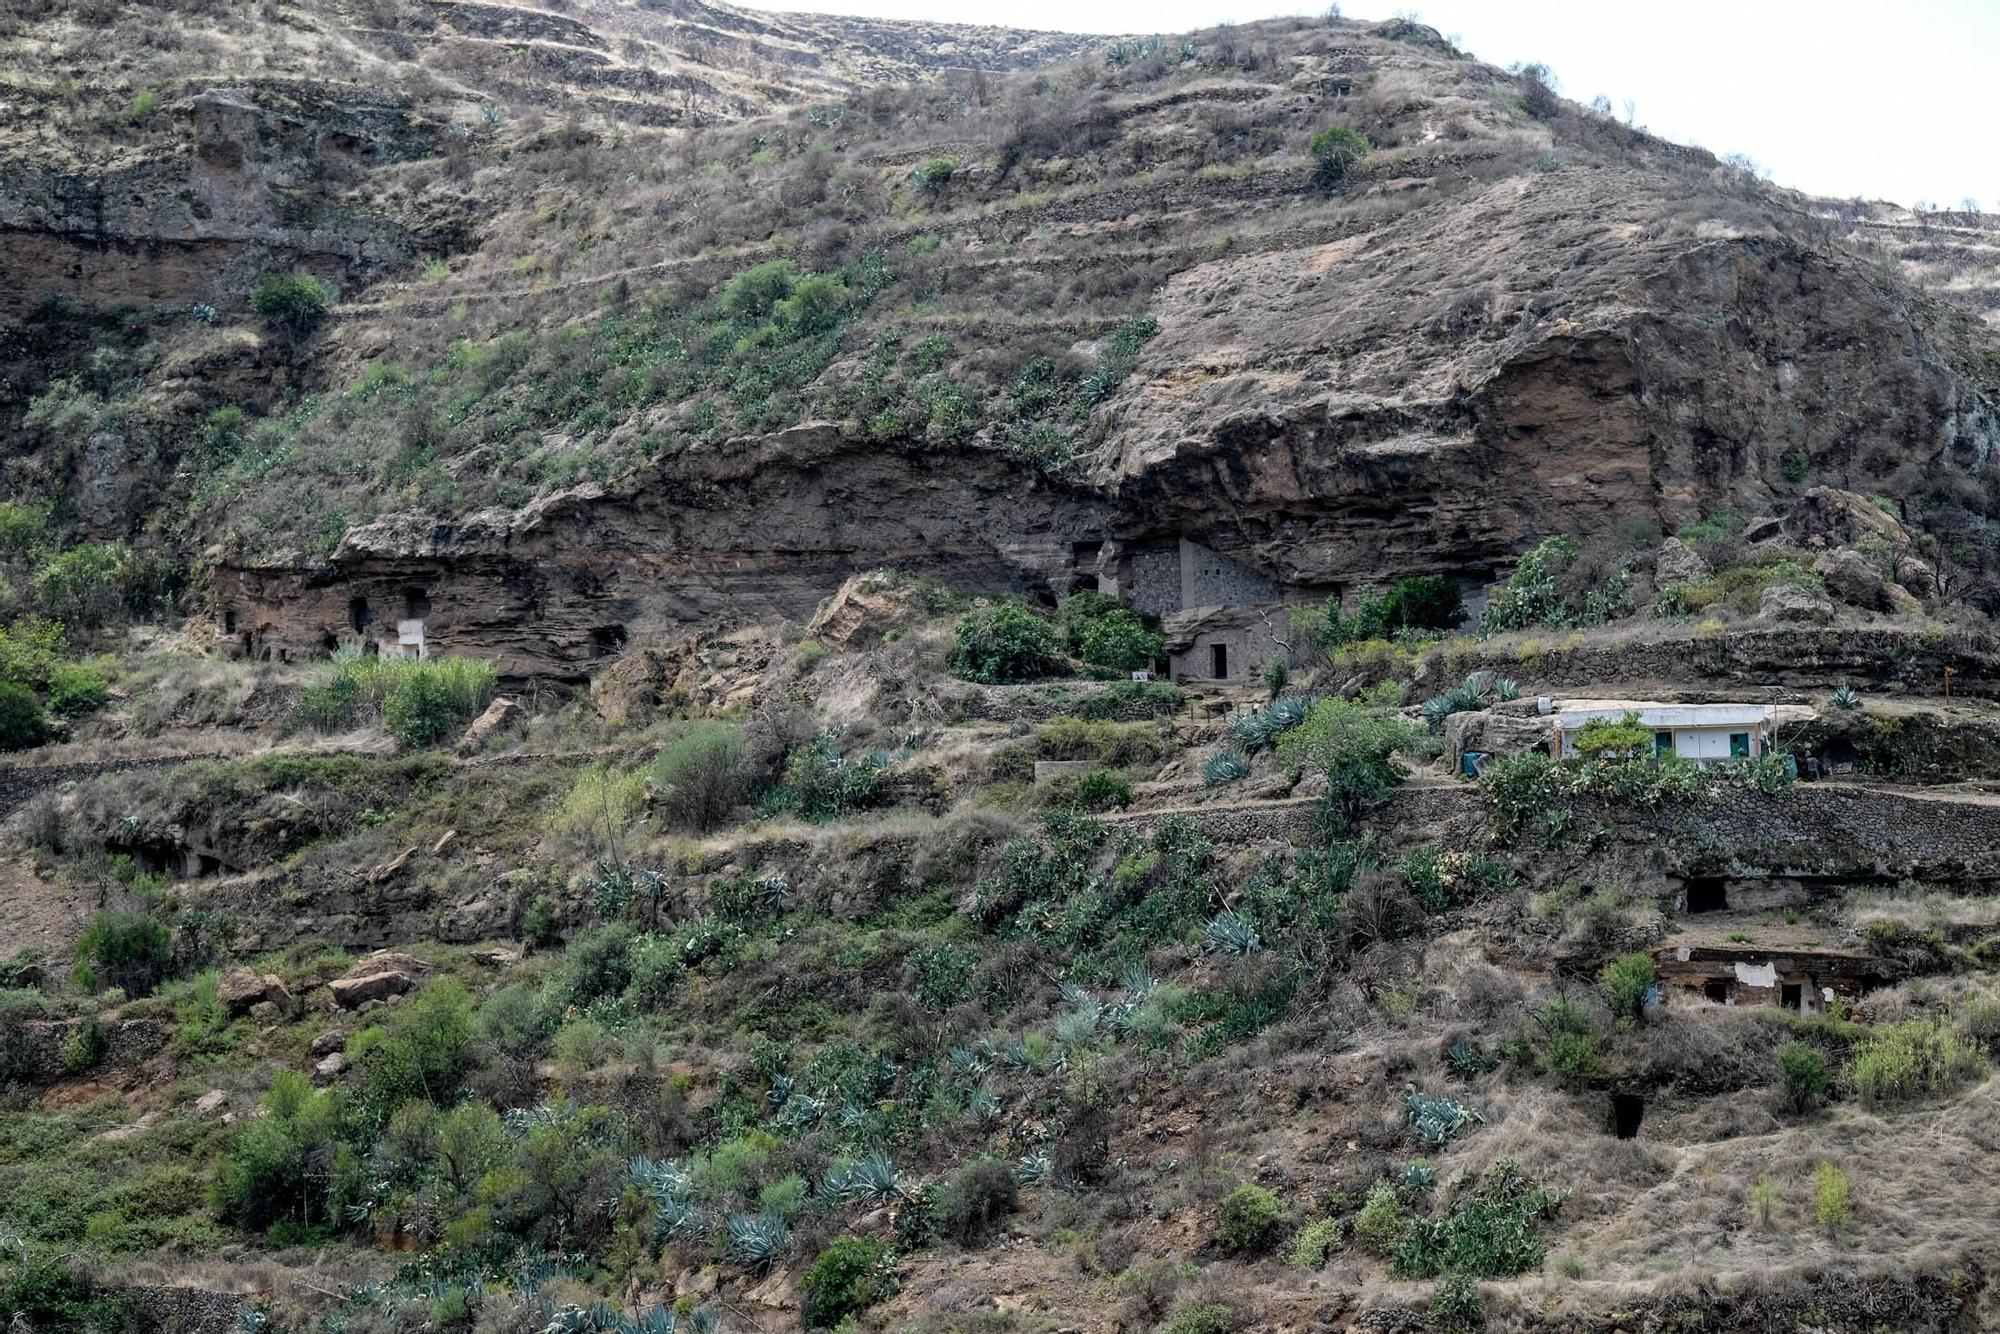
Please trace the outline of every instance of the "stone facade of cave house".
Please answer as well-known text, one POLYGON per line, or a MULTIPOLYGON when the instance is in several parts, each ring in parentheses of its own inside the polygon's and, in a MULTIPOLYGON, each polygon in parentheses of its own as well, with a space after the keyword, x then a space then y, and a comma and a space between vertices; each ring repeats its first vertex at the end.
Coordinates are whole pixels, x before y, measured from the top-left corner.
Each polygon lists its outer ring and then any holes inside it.
POLYGON ((1079 573, 1095 573, 1097 590, 1160 622, 1172 680, 1255 683, 1287 637, 1287 591, 1272 578, 1233 558, 1184 537, 1152 542, 1087 544, 1077 552, 1079 573))

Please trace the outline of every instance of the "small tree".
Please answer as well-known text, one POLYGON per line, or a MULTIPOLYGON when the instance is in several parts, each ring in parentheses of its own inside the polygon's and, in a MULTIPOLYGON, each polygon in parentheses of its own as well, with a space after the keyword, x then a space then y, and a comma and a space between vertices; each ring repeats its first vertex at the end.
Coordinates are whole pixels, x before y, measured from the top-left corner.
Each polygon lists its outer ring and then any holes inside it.
POLYGON ((1521 92, 1521 105, 1528 115, 1537 119, 1551 119, 1560 111, 1561 102, 1555 77, 1546 64, 1532 62, 1519 67, 1516 72, 1521 92))
POLYGON ((1123 671, 1144 669, 1164 654, 1164 642, 1160 635, 1147 629, 1140 617, 1129 609, 1119 608, 1093 621, 1084 631, 1081 640, 1081 657, 1090 665, 1123 671))
POLYGON ((1354 167, 1366 157, 1372 147, 1367 139, 1347 124, 1329 126, 1313 136, 1309 144, 1309 151, 1315 162, 1315 181, 1322 189, 1332 190, 1345 181, 1354 167))
POLYGON ((1312 768, 1325 775, 1328 785, 1324 801, 1327 821, 1335 835, 1345 836, 1363 807, 1395 787, 1402 777, 1389 758, 1395 750, 1419 744, 1423 733, 1404 719, 1358 701, 1335 698, 1318 702, 1303 722, 1281 734, 1277 743, 1280 760, 1292 769, 1312 768))
POLYGON ((1434 576, 1406 576, 1395 581, 1381 600, 1380 610, 1383 626, 1388 629, 1453 630, 1466 620, 1462 597, 1457 585, 1446 579, 1434 576))
POLYGON ((798 276, 790 260, 776 259, 755 265, 734 277, 725 287, 719 299, 719 308, 723 316, 734 319, 762 319, 768 316, 779 303, 791 296, 798 282, 798 276))
POLYGON ((1645 1003, 1656 981, 1655 965, 1650 955, 1643 953, 1629 953, 1606 965, 1600 974, 1600 982, 1607 1005, 1622 1023, 1643 1023, 1645 1003))
POLYGON ((724 820, 744 795, 751 771, 748 748, 737 725, 726 723, 697 725, 666 746, 648 768, 655 804, 670 824, 698 832, 708 832, 724 820))

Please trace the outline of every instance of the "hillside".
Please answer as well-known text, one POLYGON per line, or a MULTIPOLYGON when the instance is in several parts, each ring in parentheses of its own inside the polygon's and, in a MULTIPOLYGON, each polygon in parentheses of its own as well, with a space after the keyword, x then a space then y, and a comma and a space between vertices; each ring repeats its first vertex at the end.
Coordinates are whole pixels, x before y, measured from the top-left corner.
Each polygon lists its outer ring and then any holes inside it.
POLYGON ((682 0, 64 0, 0 16, 0 1215, 0 1306, 22 1331, 982 1331, 1983 1330, 1996 1318, 1993 1139, 2000 927, 2000 220, 1809 198, 1561 98, 1536 70, 1494 70, 1417 22, 1313 18, 1123 39, 743 11, 682 0))

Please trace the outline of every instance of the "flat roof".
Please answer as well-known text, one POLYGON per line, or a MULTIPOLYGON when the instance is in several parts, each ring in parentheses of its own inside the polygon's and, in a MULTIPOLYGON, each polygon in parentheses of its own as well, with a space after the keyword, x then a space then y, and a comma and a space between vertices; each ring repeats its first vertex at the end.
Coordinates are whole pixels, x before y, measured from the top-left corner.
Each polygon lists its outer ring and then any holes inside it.
POLYGON ((1653 728, 1699 727, 1738 727, 1766 723, 1772 719, 1772 706, 1739 703, 1695 704, 1666 704, 1638 701, 1576 700, 1555 703, 1553 713, 1559 727, 1570 731, 1598 718, 1618 723, 1628 714, 1636 713, 1641 724, 1653 728))

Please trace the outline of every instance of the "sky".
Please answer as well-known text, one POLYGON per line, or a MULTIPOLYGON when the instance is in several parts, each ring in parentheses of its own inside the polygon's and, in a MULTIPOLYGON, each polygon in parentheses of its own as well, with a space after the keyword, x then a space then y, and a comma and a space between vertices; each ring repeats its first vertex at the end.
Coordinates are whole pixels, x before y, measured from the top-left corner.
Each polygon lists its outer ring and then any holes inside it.
MULTIPOLYGON (((1621 115, 1629 98, 1639 124, 1667 138, 1726 154, 1747 154, 1779 184, 1818 194, 1958 209, 1967 198, 2000 212, 2000 118, 1994 115, 1993 83, 2000 68, 2000 0, 1497 0, 1413 0, 1398 7, 1352 0, 1341 7, 1349 19, 1414 15, 1489 64, 1541 61, 1553 70, 1563 94, 1585 104, 1601 92, 1621 115)), ((1325 11, 1325 4, 1245 0, 737 0, 757 7, 1094 32, 1168 35, 1225 22, 1325 11)))

